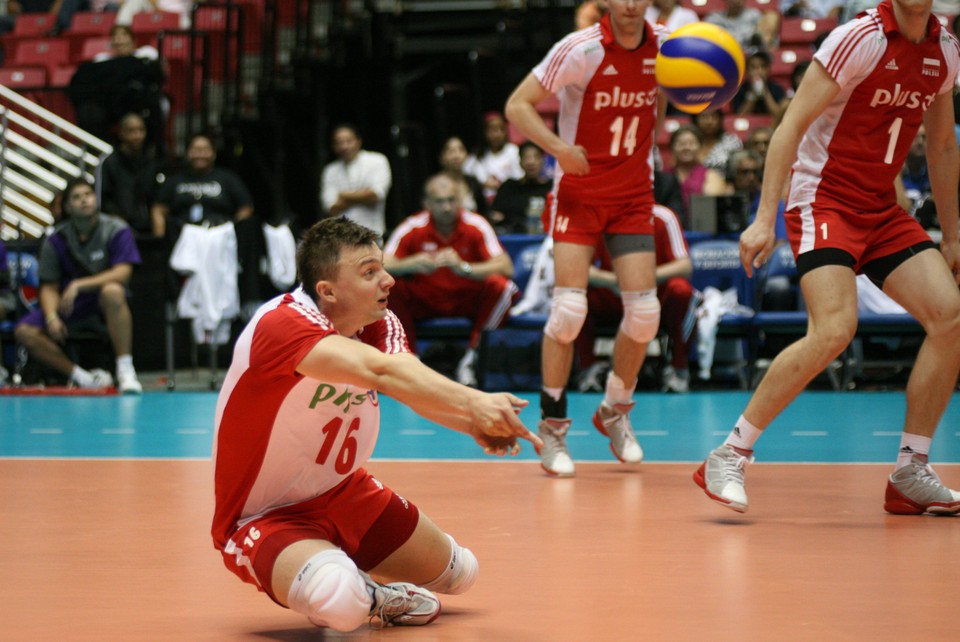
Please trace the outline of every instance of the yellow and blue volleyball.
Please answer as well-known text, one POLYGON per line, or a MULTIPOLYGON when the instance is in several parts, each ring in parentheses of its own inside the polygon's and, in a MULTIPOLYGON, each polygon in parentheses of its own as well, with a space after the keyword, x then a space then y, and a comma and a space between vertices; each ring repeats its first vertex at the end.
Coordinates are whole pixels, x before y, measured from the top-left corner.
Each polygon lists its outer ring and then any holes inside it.
POLYGON ((662 43, 655 65, 656 80, 671 102, 681 111, 692 114, 699 113, 709 108, 717 108, 727 103, 736 93, 744 77, 745 61, 741 46, 731 34, 719 26, 703 22, 698 22, 678 28, 662 43))

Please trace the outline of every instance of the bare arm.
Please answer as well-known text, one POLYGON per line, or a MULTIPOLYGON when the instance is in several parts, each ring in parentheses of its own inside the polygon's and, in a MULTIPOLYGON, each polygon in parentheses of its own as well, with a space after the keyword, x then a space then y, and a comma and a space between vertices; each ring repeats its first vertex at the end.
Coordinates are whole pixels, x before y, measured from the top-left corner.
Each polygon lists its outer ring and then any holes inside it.
POLYGON ((239 208, 236 212, 234 216, 235 221, 239 222, 251 217, 254 211, 254 207, 251 205, 239 208))
POLYGON ((690 278, 693 272, 692 260, 688 257, 684 257, 656 266, 656 281, 658 284, 663 283, 670 279, 677 277, 690 278))
POLYGON ((128 283, 132 275, 133 269, 132 265, 128 263, 119 263, 101 272, 73 280, 68 284, 60 294, 59 309, 63 316, 69 316, 72 312, 76 298, 80 292, 96 290, 109 283, 115 283, 124 284, 128 283))
POLYGON ((960 175, 960 161, 954 127, 954 117, 952 97, 949 92, 938 96, 924 114, 924 124, 927 135, 927 162, 932 192, 942 233, 941 250, 955 276, 960 280, 960 239, 958 239, 958 182, 960 175))
POLYGON ((545 123, 536 109, 536 105, 552 95, 531 72, 516 88, 506 103, 505 112, 507 119, 544 150, 555 157, 566 174, 581 175, 590 172, 585 149, 581 146, 571 146, 559 138, 545 123))
POLYGON ((449 428, 470 435, 488 452, 495 454, 515 454, 519 449, 516 445, 516 438, 526 439, 538 447, 543 443, 520 422, 516 413, 528 403, 509 393, 485 393, 459 384, 437 373, 409 354, 386 354, 365 344, 333 334, 320 340, 296 368, 299 373, 316 379, 341 381, 367 389, 375 389, 396 399, 423 416, 440 422, 449 428))
POLYGON ((169 214, 169 209, 166 205, 159 203, 155 203, 151 208, 150 214, 151 218, 151 225, 153 233, 155 237, 162 237, 165 235, 166 221, 169 214))
POLYGON ((775 224, 780 197, 784 190, 791 167, 796 158, 800 142, 813 120, 821 114, 840 91, 840 86, 829 76, 824 67, 815 59, 808 69, 780 124, 773 134, 767 154, 759 206, 755 221, 742 233, 740 241, 740 259, 749 277, 753 275, 753 268, 759 268, 769 257, 775 245, 775 224))

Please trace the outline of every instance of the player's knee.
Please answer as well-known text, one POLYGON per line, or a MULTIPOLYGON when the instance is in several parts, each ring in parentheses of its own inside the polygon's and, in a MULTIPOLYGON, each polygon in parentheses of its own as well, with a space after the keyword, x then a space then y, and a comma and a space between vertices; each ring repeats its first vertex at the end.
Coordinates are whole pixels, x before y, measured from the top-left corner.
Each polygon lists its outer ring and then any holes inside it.
POLYGON ((313 624, 341 631, 353 631, 368 619, 372 601, 365 582, 354 562, 341 550, 327 550, 313 556, 299 572, 290 589, 287 605, 293 610, 306 616, 313 624))
POLYGON ((575 340, 583 325, 587 315, 587 298, 584 290, 572 288, 555 288, 553 295, 550 313, 544 331, 547 336, 562 344, 568 344, 575 340))
POLYGON ((442 574, 422 587, 435 592, 446 594, 460 594, 466 592, 476 581, 479 571, 478 561, 470 550, 457 544, 455 540, 448 534, 452 549, 451 558, 442 574))
POLYGON ((627 291, 622 293, 622 297, 624 310, 620 328, 623 333, 632 340, 639 343, 647 343, 656 337, 659 328, 660 314, 661 307, 655 289, 646 291, 627 291))

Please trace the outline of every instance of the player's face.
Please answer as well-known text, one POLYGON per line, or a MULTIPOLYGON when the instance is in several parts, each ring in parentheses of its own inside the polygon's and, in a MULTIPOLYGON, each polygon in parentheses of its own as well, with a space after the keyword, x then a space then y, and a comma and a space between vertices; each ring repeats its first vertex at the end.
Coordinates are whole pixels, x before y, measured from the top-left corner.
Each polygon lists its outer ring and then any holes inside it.
POLYGON ((444 168, 448 170, 459 171, 467 157, 467 151, 462 141, 458 138, 451 138, 445 143, 441 156, 441 163, 444 168))
POLYGON ((892 0, 892 4, 897 6, 901 9, 911 13, 929 13, 932 9, 932 0, 892 0))
POLYGON ((75 187, 68 196, 65 205, 65 209, 69 216, 74 217, 89 217, 96 213, 96 197, 92 188, 87 185, 80 185, 75 187))
POLYGON ((381 250, 376 244, 342 249, 336 276, 333 281, 337 302, 337 307, 348 315, 357 318, 362 326, 383 318, 386 313, 389 290, 395 284, 395 279, 384 269, 381 250))
POLYGON ((638 28, 643 26, 645 19, 645 13, 650 4, 650 0, 604 0, 603 3, 610 14, 611 21, 622 27, 638 28))
POLYGON ((460 193, 455 184, 449 180, 440 180, 433 183, 428 191, 425 200, 426 207, 430 210, 432 219, 437 227, 443 230, 448 230, 453 228, 459 215, 460 201, 460 193))

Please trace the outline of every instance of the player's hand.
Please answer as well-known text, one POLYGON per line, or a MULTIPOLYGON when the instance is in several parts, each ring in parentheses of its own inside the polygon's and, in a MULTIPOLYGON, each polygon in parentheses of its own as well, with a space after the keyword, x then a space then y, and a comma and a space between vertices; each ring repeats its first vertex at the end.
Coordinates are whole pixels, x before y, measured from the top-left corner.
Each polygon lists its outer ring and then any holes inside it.
POLYGON ((438 266, 437 262, 433 256, 425 252, 422 252, 412 255, 408 259, 408 264, 411 272, 421 274, 429 274, 435 272, 438 266))
POLYGON ((464 261, 455 249, 451 247, 447 247, 437 252, 435 259, 436 265, 439 267, 453 267, 458 266, 464 261))
POLYGON ((500 456, 505 455, 515 455, 521 451, 518 439, 529 440, 538 450, 543 444, 539 437, 526 428, 517 415, 529 403, 509 393, 481 393, 471 408, 471 434, 486 453, 500 456))
POLYGON ((578 176, 587 175, 590 171, 586 150, 583 146, 577 145, 567 147, 556 155, 557 161, 565 173, 578 176))
POLYGON ((960 241, 953 241, 951 242, 941 243, 941 252, 947 264, 954 276, 956 282, 960 285, 960 241))
POLYGON ((760 268, 769 258, 774 248, 776 238, 773 227, 759 222, 755 220, 741 235, 739 245, 740 259, 748 277, 753 277, 754 270, 760 268))

